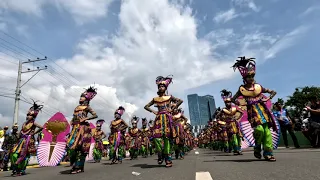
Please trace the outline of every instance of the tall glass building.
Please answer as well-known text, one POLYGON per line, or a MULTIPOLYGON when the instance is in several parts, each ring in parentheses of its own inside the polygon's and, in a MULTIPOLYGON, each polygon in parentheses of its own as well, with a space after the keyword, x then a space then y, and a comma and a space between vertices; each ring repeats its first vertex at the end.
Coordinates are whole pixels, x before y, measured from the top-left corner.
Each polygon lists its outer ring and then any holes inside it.
POLYGON ((189 112, 191 125, 194 126, 202 125, 206 125, 208 120, 210 119, 210 116, 212 117, 216 109, 215 101, 213 96, 209 95, 201 96, 196 95, 198 94, 191 94, 187 96, 188 102, 189 112), (209 116, 209 106, 210 108, 210 115, 209 116))

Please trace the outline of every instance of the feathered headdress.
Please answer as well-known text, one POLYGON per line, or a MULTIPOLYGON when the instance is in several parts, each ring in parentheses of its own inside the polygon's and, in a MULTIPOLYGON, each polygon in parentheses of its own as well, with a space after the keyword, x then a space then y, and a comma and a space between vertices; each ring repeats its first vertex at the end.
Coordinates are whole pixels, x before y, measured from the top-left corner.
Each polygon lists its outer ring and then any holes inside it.
POLYGON ((97 120, 96 125, 97 127, 101 127, 105 121, 106 120, 101 119, 99 120, 97 120))
POLYGON ((133 124, 137 124, 139 121, 139 117, 138 117, 134 115, 131 120, 132 125, 133 124))
POLYGON ((91 86, 89 88, 85 90, 86 91, 82 93, 81 96, 81 97, 85 97, 86 99, 86 101, 90 102, 97 94, 97 88, 95 88, 91 86))
POLYGON ((29 112, 28 110, 27 116, 34 116, 32 117, 36 118, 38 114, 41 110, 43 107, 43 105, 39 105, 35 102, 34 102, 32 107, 30 107, 29 112))
POLYGON ((148 122, 147 123, 147 118, 142 118, 142 126, 147 126, 148 122))
POLYGON ((121 106, 115 111, 115 114, 119 114, 121 116, 124 114, 125 110, 125 108, 121 106))
POLYGON ((159 75, 156 79, 156 83, 159 87, 159 85, 164 85, 167 89, 168 87, 172 82, 172 75, 170 75, 166 77, 160 76, 159 75))
POLYGON ((230 102, 232 97, 232 92, 228 91, 225 89, 224 88, 221 92, 221 98, 222 98, 224 102, 230 102))
POLYGON ((254 60, 256 58, 246 58, 245 56, 243 57, 238 57, 241 59, 235 61, 237 62, 231 67, 234 69, 234 72, 237 68, 238 69, 242 77, 245 78, 246 76, 255 74, 256 68, 255 64, 256 64, 254 60))

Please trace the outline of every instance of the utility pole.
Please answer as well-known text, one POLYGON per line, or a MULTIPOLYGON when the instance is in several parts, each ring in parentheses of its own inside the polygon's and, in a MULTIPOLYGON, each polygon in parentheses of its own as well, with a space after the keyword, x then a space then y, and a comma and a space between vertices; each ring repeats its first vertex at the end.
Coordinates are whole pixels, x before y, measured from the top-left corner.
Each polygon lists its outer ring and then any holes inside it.
POLYGON ((23 86, 33 78, 36 74, 42 70, 48 69, 46 65, 44 68, 37 67, 37 68, 32 70, 29 68, 28 67, 27 71, 22 71, 22 65, 24 64, 33 63, 35 62, 47 60, 47 57, 46 57, 43 59, 38 58, 35 60, 30 60, 23 62, 20 59, 19 62, 18 72, 17 83, 15 95, 14 116, 13 117, 13 125, 16 123, 18 123, 19 113, 19 104, 21 92, 21 87, 23 86), (37 72, 23 84, 21 86, 21 77, 23 73, 29 73, 32 72, 37 72))

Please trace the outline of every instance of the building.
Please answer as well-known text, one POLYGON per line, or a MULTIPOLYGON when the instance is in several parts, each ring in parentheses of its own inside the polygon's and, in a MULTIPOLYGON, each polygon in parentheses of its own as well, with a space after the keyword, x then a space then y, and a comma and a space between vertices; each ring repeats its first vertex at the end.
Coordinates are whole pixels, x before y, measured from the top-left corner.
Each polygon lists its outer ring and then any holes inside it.
POLYGON ((201 96, 196 95, 198 94, 191 94, 187 96, 188 102, 189 111, 190 121, 192 126, 205 125, 207 125, 207 123, 210 118, 214 113, 216 109, 215 101, 213 96, 209 95, 201 96), (210 106, 210 111, 211 115, 209 115, 209 108, 210 106))
POLYGON ((195 125, 191 127, 191 130, 195 138, 196 137, 200 134, 200 133, 202 130, 203 129, 207 126, 205 125, 195 125))

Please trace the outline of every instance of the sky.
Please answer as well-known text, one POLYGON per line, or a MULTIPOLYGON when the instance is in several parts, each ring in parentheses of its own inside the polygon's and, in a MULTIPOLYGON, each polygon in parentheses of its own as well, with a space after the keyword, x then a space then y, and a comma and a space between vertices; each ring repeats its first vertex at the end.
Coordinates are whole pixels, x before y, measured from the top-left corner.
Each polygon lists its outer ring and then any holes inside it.
MULTIPOLYGON (((257 82, 278 92, 276 98, 285 98, 293 92, 296 87, 319 85, 318 72, 320 62, 316 53, 320 43, 320 2, 316 0, 272 0, 266 1, 256 0, 92 0, 0 0, 0 99, 2 103, 0 107, 0 126, 12 124, 18 61, 26 61, 47 56, 48 60, 35 63, 23 64, 23 71, 47 65, 48 69, 39 72, 21 88, 22 96, 19 112, 19 125, 23 123, 27 111, 33 99, 44 105, 43 111, 37 116, 37 121, 42 124, 58 111, 62 112, 69 121, 83 89, 95 84, 99 94, 90 102, 99 117, 107 121, 103 129, 107 129, 117 107, 124 106, 126 110, 124 119, 128 121, 133 114, 142 117, 153 118, 151 114, 142 109, 156 94, 155 77, 173 75, 173 83, 169 87, 169 93, 184 100, 184 108, 188 116, 186 94, 196 93, 200 95, 210 94, 215 96, 217 106, 223 106, 219 92, 224 88, 235 92, 242 82, 239 72, 235 72, 230 68, 239 56, 255 57, 257 62, 257 82)), ((22 83, 26 82, 35 73, 22 73, 22 83)))

